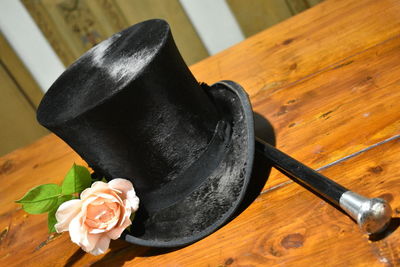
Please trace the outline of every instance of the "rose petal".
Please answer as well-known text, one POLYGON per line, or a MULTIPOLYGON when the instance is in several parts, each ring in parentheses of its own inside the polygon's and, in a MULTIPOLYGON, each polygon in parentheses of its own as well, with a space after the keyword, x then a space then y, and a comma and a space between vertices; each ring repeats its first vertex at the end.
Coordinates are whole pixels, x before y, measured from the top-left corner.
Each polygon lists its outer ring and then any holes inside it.
MULTIPOLYGON (((100 233, 98 232, 93 232, 93 229, 97 229, 99 227, 99 223, 96 221, 89 218, 86 218, 85 221, 85 223, 88 228, 89 233, 100 233)), ((102 231, 104 231, 103 229, 102 231)))
POLYGON ((128 218, 129 219, 132 213, 132 208, 131 210, 130 202, 126 200, 125 200, 123 205, 125 208, 123 210, 122 214, 120 215, 120 219, 119 226, 123 225, 125 222, 126 218, 128 218))
POLYGON ((116 178, 112 180, 107 184, 112 188, 120 191, 124 194, 122 195, 126 195, 129 191, 134 190, 132 183, 129 180, 120 178, 116 178))
POLYGON ((106 235, 102 235, 101 237, 96 244, 96 245, 89 253, 96 256, 101 254, 105 253, 105 252, 109 247, 110 242, 110 238, 106 235))
POLYGON ((80 197, 81 199, 85 199, 90 196, 92 191, 91 188, 87 188, 85 189, 81 192, 80 197))
POLYGON ((108 208, 114 212, 114 213, 119 211, 120 208, 123 203, 119 204, 121 203, 111 202, 106 202, 105 204, 107 207, 108 208))
POLYGON ((134 211, 138 210, 139 204, 139 199, 136 195, 136 193, 132 184, 129 180, 120 178, 115 178, 117 179, 114 179, 109 182, 109 186, 114 189, 118 189, 124 193, 123 195, 130 203, 133 210, 134 211))
POLYGON ((121 198, 117 195, 110 192, 111 193, 103 193, 97 194, 98 197, 104 199, 109 200, 113 202, 122 202, 121 198))
POLYGON ((106 228, 107 232, 108 231, 112 229, 118 224, 119 220, 119 213, 117 218, 117 216, 113 218, 114 219, 110 221, 106 224, 108 224, 106 228))
MULTIPOLYGON (((110 217, 113 212, 113 210, 107 205, 108 203, 103 201, 101 204, 93 202, 88 205, 86 211, 86 217, 91 219, 94 220, 98 220, 101 218, 110 217)), ((120 204, 112 203, 114 204, 118 207, 119 205, 120 204)), ((104 220, 101 221, 104 222, 104 220)))
POLYGON ((93 183, 90 188, 85 189, 81 194, 80 197, 81 199, 85 199, 89 197, 92 194, 97 192, 98 193, 104 191, 110 190, 108 184, 100 181, 97 181, 93 183))
POLYGON ((81 239, 82 235, 80 219, 81 219, 79 215, 72 219, 70 224, 69 225, 69 231, 70 237, 72 242, 80 246, 81 244, 81 239))
POLYGON ((70 200, 65 202, 60 205, 56 212, 56 217, 57 223, 55 224, 55 228, 58 234, 59 233, 60 233, 68 230, 71 220, 80 212, 82 203, 81 200, 77 199, 75 200, 70 200))
POLYGON ((102 181, 98 181, 94 182, 91 186, 91 190, 92 189, 96 191, 106 189, 110 188, 109 187, 108 183, 106 183, 102 181))
POLYGON ((113 228, 119 222, 120 218, 121 210, 123 211, 124 207, 119 203, 114 202, 109 199, 99 198, 87 205, 86 214, 84 223, 89 229, 89 233, 94 234, 103 233, 101 232, 107 231, 113 228))
POLYGON ((107 233, 108 237, 114 240, 119 238, 124 230, 129 226, 132 224, 132 223, 129 217, 125 217, 124 223, 123 224, 112 229, 108 232, 107 233))
POLYGON ((86 215, 88 205, 89 205, 96 201, 97 199, 97 197, 95 196, 90 196, 89 198, 82 200, 82 205, 81 209, 86 215))
POLYGON ((81 240, 81 246, 84 251, 89 252, 93 250, 97 245, 102 235, 96 234, 92 234, 88 233, 85 239, 81 240))
POLYGON ((127 199, 129 202, 133 212, 137 211, 139 206, 139 201, 140 203, 138 196, 137 198, 136 194, 134 190, 130 190, 132 191, 129 191, 127 195, 127 199))
POLYGON ((98 204, 102 204, 107 201, 108 202, 112 202, 119 203, 122 205, 123 202, 119 195, 112 190, 110 189, 109 191, 105 192, 93 192, 83 201, 88 202, 90 202, 90 204, 94 204, 94 205, 98 204), (97 200, 93 200, 94 197, 97 200))
POLYGON ((81 215, 81 221, 83 225, 86 220, 87 212, 87 206, 94 202, 97 198, 96 196, 90 196, 90 197, 84 200, 82 200, 81 215))
POLYGON ((104 228, 104 229, 95 228, 91 228, 89 231, 90 234, 98 234, 96 235, 103 233, 107 231, 108 230, 104 228))

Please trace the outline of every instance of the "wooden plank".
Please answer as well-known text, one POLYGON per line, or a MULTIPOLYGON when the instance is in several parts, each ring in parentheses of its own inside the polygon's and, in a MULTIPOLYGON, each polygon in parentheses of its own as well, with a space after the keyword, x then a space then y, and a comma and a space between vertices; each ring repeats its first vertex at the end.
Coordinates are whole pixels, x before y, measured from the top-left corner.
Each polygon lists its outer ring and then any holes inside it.
POLYGON ((68 46, 66 42, 64 42, 63 36, 55 26, 53 21, 49 13, 46 8, 40 0, 22 0, 22 2, 29 12, 32 17, 43 33, 63 63, 67 66, 74 62, 75 59, 79 56, 74 49, 68 46))
MULTIPOLYGON (((253 97, 253 105, 255 110, 269 119, 275 130, 278 147, 285 152, 315 168, 319 168, 343 157, 349 155, 400 133, 400 122, 398 118, 400 107, 397 102, 400 97, 400 77, 397 75, 400 71, 399 63, 400 59, 400 36, 399 36, 333 66, 294 85, 281 90, 263 93, 253 97)), ((274 172, 270 177, 266 188, 273 187, 287 179, 274 172)))
MULTIPOLYGON (((74 162, 78 164, 86 165, 75 152, 54 135, 49 135, 31 145, 15 151, 0 159, 0 182, 5 185, 0 190, 2 203, 7 203, 7 205, 0 205, 0 265, 3 266, 8 261, 7 265, 12 266, 18 265, 19 259, 24 253, 27 261, 25 265, 50 265, 58 262, 50 263, 45 257, 34 261, 30 261, 31 255, 40 254, 39 248, 48 242, 49 236, 46 229, 47 221, 46 215, 40 215, 34 216, 26 214, 14 201, 22 196, 31 188, 39 184, 54 183, 61 183, 63 177, 74 162), (19 252, 11 252, 14 247, 18 247, 22 250, 19 252), (26 229, 21 232, 17 229, 26 229)), ((65 250, 59 251, 55 250, 51 254, 59 253, 61 260, 65 250)), ((68 249, 76 249, 67 244, 64 248, 68 255, 68 249)))
POLYGON ((293 15, 297 14, 304 11, 305 10, 309 8, 310 8, 310 6, 307 0, 286 0, 286 2, 288 5, 293 15))
MULTIPOLYGON (((298 185, 294 183, 264 193, 246 210, 232 221, 212 235, 190 246, 174 251, 151 249, 128 244, 121 241, 114 241, 108 254, 96 257, 84 253, 69 241, 68 233, 48 237, 45 216, 25 214, 16 204, 12 204, 13 197, 21 195, 30 187, 40 182, 61 182, 61 175, 68 169, 70 161, 80 159, 64 145, 59 144, 57 138, 51 135, 31 146, 15 152, 0 159, 1 172, 0 180, 4 186, 0 190, 7 207, 1 205, 0 228, 3 232, 0 245, 0 261, 1 265, 51 264, 55 266, 95 264, 101 266, 121 264, 127 266, 261 266, 277 264, 292 266, 357 266, 367 263, 371 266, 395 265, 400 263, 399 252, 400 233, 398 229, 386 237, 375 241, 369 240, 351 219, 298 185), (53 156, 47 153, 49 145, 55 148, 53 156), (29 172, 29 179, 25 179, 29 172)), ((394 228, 400 219, 400 200, 398 179, 400 172, 397 164, 400 160, 400 136, 390 141, 328 168, 322 172, 328 176, 337 177, 337 181, 348 187, 356 188, 359 193, 369 196, 382 197, 390 202, 394 210, 394 228)))
POLYGON ((308 3, 310 7, 312 7, 324 1, 325 0, 307 0, 308 3))
POLYGON ((59 56, 66 65, 73 63, 77 58, 90 48, 104 39, 128 26, 144 20, 155 18, 165 18, 171 25, 175 40, 184 58, 188 64, 192 64, 208 56, 208 54, 205 48, 185 13, 180 5, 178 0, 169 0, 163 1, 155 0, 147 1, 135 0, 131 1, 119 0, 104 0, 94 1, 84 0, 80 1, 68 0, 36 0, 34 1, 22 0, 25 5, 48 40, 59 56))
MULTIPOLYGON (((9 188, 1 190, 3 203, 13 203, 15 198, 23 195, 31 188, 41 183, 57 183, 62 181, 66 173, 74 163, 87 166, 79 156, 65 143, 55 135, 51 134, 42 138, 36 142, 20 149, 14 151, 0 158, 0 181, 8 184, 9 188), (28 174, 29 179, 26 178, 28 174)), ((10 205, 0 205, 0 215, 14 210, 16 206, 10 205)))
POLYGON ((289 6, 286 1, 266 0, 249 0, 245 1, 239 0, 227 0, 227 3, 232 11, 238 22, 242 30, 243 34, 247 37, 251 36, 267 28, 292 16, 293 15, 289 6))
POLYGON ((25 67, 6 40, 0 32, 0 60, 11 74, 14 79, 17 84, 18 82, 18 86, 36 109, 40 101, 43 96, 43 93, 32 76, 25 67))
POLYGON ((0 91, 1 95, 0 100, 0 155, 3 155, 17 148, 28 144, 48 133, 46 130, 37 123, 34 108, 21 92, 19 88, 1 61, 0 62, 0 91))
POLYGON ((356 1, 338 0, 330 1, 328 0, 300 14, 302 18, 293 17, 254 36, 233 47, 193 65, 191 68, 199 81, 211 83, 226 79, 235 81, 241 84, 252 97, 260 92, 277 90, 295 82, 307 76, 322 70, 337 62, 380 43, 399 34, 400 12, 400 2, 388 0, 377 1, 373 0, 356 1), (374 13, 371 20, 371 9, 374 13))
POLYGON ((119 7, 114 0, 101 0, 95 1, 85 0, 85 2, 96 16, 101 19, 98 19, 98 23, 102 26, 107 37, 113 34, 122 30, 130 25, 126 18, 122 14, 122 12, 119 7))
POLYGON ((75 59, 94 46, 106 38, 107 34, 105 30, 99 22, 100 19, 96 15, 89 7, 85 1, 57 0, 58 1, 50 0, 40 0, 51 18, 52 22, 49 26, 53 27, 61 34, 63 38, 61 41, 67 44, 74 52, 74 57, 75 59))
MULTIPOLYGON (((398 35, 392 32, 396 29, 390 20, 385 29, 367 39, 363 38, 363 48, 372 39, 387 37, 389 31, 394 36, 359 52, 352 50, 354 55, 349 55, 342 61, 343 52, 348 46, 333 54, 329 53, 328 63, 323 60, 317 64, 330 64, 322 69, 315 69, 315 65, 302 68, 300 64, 308 64, 321 58, 314 54, 314 50, 307 50, 313 43, 305 43, 293 44, 293 48, 277 47, 276 54, 289 60, 281 63, 275 62, 281 71, 275 75, 277 80, 286 80, 282 84, 274 82, 268 83, 268 78, 259 78, 270 70, 266 67, 260 67, 272 64, 265 61, 269 54, 267 50, 261 51, 259 46, 250 46, 247 41, 229 50, 193 66, 192 69, 200 81, 205 81, 198 77, 205 74, 215 79, 220 75, 228 74, 223 79, 230 79, 230 72, 239 77, 232 79, 243 85, 250 94, 254 110, 267 118, 275 129, 278 147, 290 155, 314 168, 319 168, 334 161, 399 133, 400 127, 397 117, 399 110, 396 100, 399 94, 398 62, 400 58, 399 47, 400 43, 398 35), (293 50, 304 50, 306 54, 292 61, 293 50), (254 91, 245 84, 254 82, 263 87, 254 91), (226 70, 211 72, 217 66, 226 66, 226 70), (252 64, 243 62, 249 60, 253 60, 252 64), (237 65, 231 58, 238 60, 237 65)), ((253 44, 275 39, 276 29, 285 30, 281 27, 285 22, 267 31, 267 35, 260 34, 250 40, 253 44)), ((288 180, 274 170, 265 188, 270 188, 288 180)), ((380 20, 381 13, 386 10, 376 10, 375 2, 366 1, 370 6, 364 6, 377 12, 377 18, 369 21, 373 24, 380 20)), ((336 43, 324 38, 319 45, 328 49, 336 43)), ((365 26, 359 31, 365 33, 372 30, 376 25, 365 26)), ((329 1, 312 9, 324 11, 329 1)), ((305 20, 309 19, 308 10, 301 15, 305 20)), ((395 2, 393 9, 400 8, 400 2, 395 2)), ((353 36, 341 41, 348 44, 353 36)), ((330 15, 320 19, 329 21, 330 15)), ((340 24, 345 29, 340 20, 335 24, 340 24)), ((274 53, 269 57, 274 61, 274 53)), ((304 23, 301 19, 296 25, 304 23)), ((333 9, 332 16, 337 16, 333 9)), ((364 17, 364 13, 357 15, 364 17)), ((357 17, 351 19, 358 21, 357 17)), ((319 51, 323 56, 324 52, 319 51)), ((347 16, 342 20, 347 20, 347 16)))

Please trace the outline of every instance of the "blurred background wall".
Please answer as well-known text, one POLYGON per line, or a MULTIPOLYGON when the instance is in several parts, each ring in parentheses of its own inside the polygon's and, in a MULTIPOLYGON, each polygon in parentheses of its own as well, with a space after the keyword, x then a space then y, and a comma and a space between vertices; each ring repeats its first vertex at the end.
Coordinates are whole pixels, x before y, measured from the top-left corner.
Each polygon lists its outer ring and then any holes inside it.
POLYGON ((27 144, 48 133, 36 121, 35 112, 42 95, 63 70, 86 51, 112 34, 138 22, 153 18, 161 18, 167 20, 171 26, 173 36, 182 55, 188 65, 195 63, 273 25, 309 8, 323 0, 0 0, 0 156, 27 144))

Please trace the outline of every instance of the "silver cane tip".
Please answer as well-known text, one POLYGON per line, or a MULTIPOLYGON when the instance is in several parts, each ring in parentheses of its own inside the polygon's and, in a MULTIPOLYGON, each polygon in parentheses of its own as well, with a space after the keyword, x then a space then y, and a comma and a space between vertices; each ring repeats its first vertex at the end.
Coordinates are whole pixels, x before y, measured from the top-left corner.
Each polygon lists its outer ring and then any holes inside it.
POLYGON ((391 219, 392 214, 392 210, 390 206, 384 199, 378 198, 372 198, 362 204, 358 216, 357 221, 359 225, 363 230, 369 234, 373 234, 381 232, 386 229, 391 219))
POLYGON ((386 229, 391 219, 392 211, 391 207, 384 199, 378 198, 374 198, 370 199, 357 194, 351 191, 347 191, 343 193, 340 199, 340 204, 341 208, 347 212, 353 219, 355 219, 361 228, 363 230, 369 234, 373 234, 381 232, 386 229))

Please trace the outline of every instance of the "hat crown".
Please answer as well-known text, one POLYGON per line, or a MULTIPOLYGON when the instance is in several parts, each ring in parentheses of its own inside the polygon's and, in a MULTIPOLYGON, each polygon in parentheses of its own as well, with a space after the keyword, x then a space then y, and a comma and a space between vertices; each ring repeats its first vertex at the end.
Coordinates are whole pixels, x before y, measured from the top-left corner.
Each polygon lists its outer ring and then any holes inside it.
POLYGON ((40 112, 44 109, 39 109, 38 114, 41 123, 46 124, 56 124, 62 121, 69 120, 94 107, 100 103, 106 100, 112 95, 118 93, 127 84, 143 71, 162 47, 171 34, 169 26, 164 20, 149 20, 138 24, 114 35, 98 44, 89 50, 68 68, 55 82, 50 88, 43 99, 41 105, 47 106, 46 110, 52 108, 52 113, 46 112, 40 112))
POLYGON ((121 177, 132 181, 144 206, 160 208, 160 198, 171 204, 184 196, 185 192, 179 196, 173 188, 190 193, 206 175, 201 175, 196 178, 184 173, 193 166, 199 168, 188 173, 202 173, 201 166, 195 164, 204 153, 217 153, 213 158, 218 159, 218 149, 229 135, 229 127, 221 122, 221 115, 207 93, 197 82, 184 62, 175 45, 167 23, 159 20, 151 20, 133 26, 101 43, 86 53, 65 72, 51 87, 41 103, 38 112, 38 121, 58 135, 74 149, 93 168, 96 173, 109 179, 121 177), (217 149, 208 149, 210 143, 217 149), (166 194, 168 186, 170 194, 166 194))

